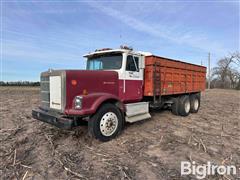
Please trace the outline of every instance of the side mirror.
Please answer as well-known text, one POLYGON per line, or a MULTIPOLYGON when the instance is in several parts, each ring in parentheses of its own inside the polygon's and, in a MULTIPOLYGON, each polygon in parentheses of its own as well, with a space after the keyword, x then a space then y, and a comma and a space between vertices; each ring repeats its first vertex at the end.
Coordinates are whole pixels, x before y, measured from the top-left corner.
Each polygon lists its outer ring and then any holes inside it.
POLYGON ((139 58, 139 67, 140 69, 144 69, 145 67, 145 56, 141 55, 139 58))

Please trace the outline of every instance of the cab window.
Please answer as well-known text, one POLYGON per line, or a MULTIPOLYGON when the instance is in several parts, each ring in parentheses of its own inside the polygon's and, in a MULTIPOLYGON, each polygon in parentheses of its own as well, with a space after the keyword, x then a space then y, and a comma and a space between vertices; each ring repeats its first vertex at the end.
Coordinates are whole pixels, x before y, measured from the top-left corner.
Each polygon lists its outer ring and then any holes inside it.
POLYGON ((127 55, 126 70, 127 71, 135 71, 139 72, 139 64, 138 66, 139 62, 139 58, 137 57, 136 57, 129 55, 128 57, 127 55))
POLYGON ((110 53, 108 54, 98 55, 88 58, 87 65, 87 70, 110 70, 121 69, 122 65, 122 54, 120 53, 110 53))

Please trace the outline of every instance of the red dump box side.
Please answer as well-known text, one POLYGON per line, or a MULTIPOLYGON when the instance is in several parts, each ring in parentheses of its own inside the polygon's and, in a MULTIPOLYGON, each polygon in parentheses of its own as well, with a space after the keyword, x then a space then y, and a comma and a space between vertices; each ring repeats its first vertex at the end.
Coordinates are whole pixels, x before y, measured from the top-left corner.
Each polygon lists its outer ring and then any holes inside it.
POLYGON ((153 56, 145 56, 145 64, 144 87, 144 96, 165 95, 180 94, 198 92, 205 90, 206 76, 206 67, 183 62, 162 57, 151 55, 153 56))

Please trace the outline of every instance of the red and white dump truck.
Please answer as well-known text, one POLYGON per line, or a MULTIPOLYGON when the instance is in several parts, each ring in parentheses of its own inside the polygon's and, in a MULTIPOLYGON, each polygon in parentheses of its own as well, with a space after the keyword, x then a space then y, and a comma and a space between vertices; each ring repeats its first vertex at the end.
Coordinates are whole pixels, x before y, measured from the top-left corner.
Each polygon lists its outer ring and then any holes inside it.
POLYGON ((90 133, 96 138, 102 141, 107 141, 117 136, 127 122, 131 123, 152 117, 149 112, 149 108, 160 108, 167 107, 171 108, 173 114, 183 116, 198 112, 200 104, 201 91, 205 90, 206 72, 206 67, 201 66, 170 59, 143 52, 138 52, 126 47, 122 47, 118 49, 111 49, 107 48, 95 51, 84 56, 87 60, 87 65, 86 70, 51 70, 41 73, 41 104, 39 108, 32 111, 33 118, 56 126, 60 128, 69 129, 80 125, 82 121, 88 121, 88 128, 90 133))

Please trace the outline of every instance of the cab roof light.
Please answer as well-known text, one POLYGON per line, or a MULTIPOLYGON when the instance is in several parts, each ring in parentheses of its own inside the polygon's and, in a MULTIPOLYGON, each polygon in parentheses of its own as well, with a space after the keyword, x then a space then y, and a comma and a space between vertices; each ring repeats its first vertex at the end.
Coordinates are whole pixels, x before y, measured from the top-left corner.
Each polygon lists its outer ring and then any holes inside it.
POLYGON ((133 49, 133 48, 126 45, 121 45, 120 48, 123 49, 129 50, 132 51, 133 49))
POLYGON ((101 49, 96 49, 95 52, 104 51, 109 50, 113 50, 110 48, 103 48, 101 49))

